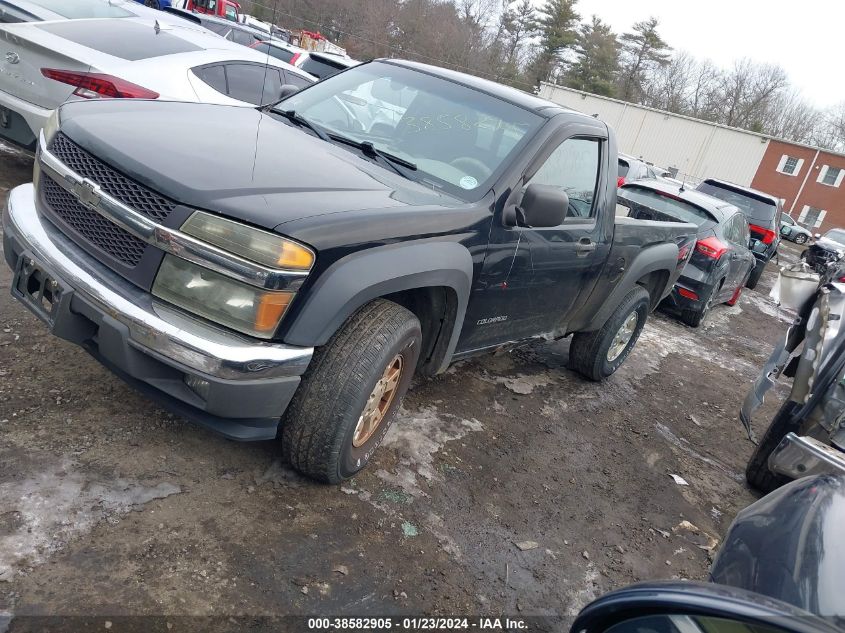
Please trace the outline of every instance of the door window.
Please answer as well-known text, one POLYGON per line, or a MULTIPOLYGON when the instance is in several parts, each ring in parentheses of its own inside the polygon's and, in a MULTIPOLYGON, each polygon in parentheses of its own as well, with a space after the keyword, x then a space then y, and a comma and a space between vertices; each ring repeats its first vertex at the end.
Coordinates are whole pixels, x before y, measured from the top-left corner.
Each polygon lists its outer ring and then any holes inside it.
POLYGON ((292 85, 297 87, 301 89, 308 86, 313 82, 303 77, 292 72, 284 72, 284 83, 288 85, 292 85))
POLYGON ((600 139, 582 138, 570 138, 561 143, 551 154, 527 184, 541 184, 557 187, 565 191, 569 197, 569 206, 566 218, 587 218, 595 216, 594 202, 598 181, 601 150, 601 143, 600 139))
POLYGON ((203 68, 195 69, 194 72, 201 80, 219 92, 224 94, 228 94, 225 71, 223 65, 216 65, 214 66, 208 66, 203 68))
POLYGON ((274 101, 280 93, 282 84, 280 75, 277 69, 256 64, 229 64, 225 66, 228 86, 228 95, 234 99, 257 105, 274 101))

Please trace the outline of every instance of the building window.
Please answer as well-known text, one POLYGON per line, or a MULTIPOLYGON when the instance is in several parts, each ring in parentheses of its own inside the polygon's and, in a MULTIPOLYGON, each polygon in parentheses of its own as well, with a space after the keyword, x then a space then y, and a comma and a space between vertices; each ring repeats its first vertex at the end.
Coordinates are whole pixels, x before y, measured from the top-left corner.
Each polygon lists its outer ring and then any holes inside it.
POLYGON ((823 165, 816 182, 829 186, 838 187, 840 186, 845 175, 845 169, 823 165))
POLYGON ((805 205, 798 218, 798 222, 808 228, 816 228, 820 227, 826 214, 826 210, 819 209, 808 205, 805 205))
POLYGON ((786 155, 782 155, 776 170, 781 173, 792 176, 797 176, 805 160, 792 156, 786 155))

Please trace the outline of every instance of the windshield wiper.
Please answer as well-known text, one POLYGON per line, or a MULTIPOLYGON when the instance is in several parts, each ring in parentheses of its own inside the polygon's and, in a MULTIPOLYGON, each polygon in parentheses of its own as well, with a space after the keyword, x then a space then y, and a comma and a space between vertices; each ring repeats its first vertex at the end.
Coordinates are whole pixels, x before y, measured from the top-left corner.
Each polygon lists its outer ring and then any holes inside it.
POLYGON ((307 128, 313 132, 321 139, 328 142, 332 142, 332 140, 328 134, 320 128, 316 126, 293 110, 271 110, 280 115, 300 127, 307 128))
POLYGON ((359 141, 334 133, 327 134, 331 140, 357 148, 366 156, 376 159, 381 159, 383 163, 389 166, 400 175, 407 177, 407 174, 397 168, 397 165, 403 167, 408 170, 417 171, 418 168, 416 164, 393 154, 377 148, 370 141, 359 141))

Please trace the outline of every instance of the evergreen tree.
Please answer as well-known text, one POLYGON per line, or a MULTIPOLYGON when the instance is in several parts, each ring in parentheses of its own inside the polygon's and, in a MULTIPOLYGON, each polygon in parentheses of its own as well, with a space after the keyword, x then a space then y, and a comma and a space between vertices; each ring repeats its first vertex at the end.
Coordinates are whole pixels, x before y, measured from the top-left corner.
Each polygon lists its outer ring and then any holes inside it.
POLYGON ((594 15, 591 22, 582 24, 579 31, 575 49, 578 58, 567 74, 566 84, 571 87, 600 95, 611 96, 615 88, 614 84, 619 68, 619 54, 617 38, 609 26, 594 15))
POLYGON ((559 75, 561 68, 566 62, 566 53, 571 51, 577 40, 578 36, 577 27, 580 17, 574 8, 577 0, 547 0, 540 12, 540 16, 537 23, 541 36, 539 49, 529 67, 529 72, 534 82, 538 84, 542 81, 552 81, 559 75))
POLYGON ((671 47, 664 41, 657 31, 659 23, 658 18, 652 17, 647 20, 635 23, 633 27, 633 32, 624 34, 620 37, 623 57, 622 70, 620 81, 620 97, 629 101, 637 101, 643 93, 644 78, 647 71, 657 65, 662 66, 669 63, 671 47))
POLYGON ((534 8, 530 0, 520 0, 515 5, 511 4, 504 10, 501 21, 503 45, 501 66, 497 73, 497 77, 500 81, 514 85, 519 85, 522 52, 529 41, 537 35, 537 25, 534 8))

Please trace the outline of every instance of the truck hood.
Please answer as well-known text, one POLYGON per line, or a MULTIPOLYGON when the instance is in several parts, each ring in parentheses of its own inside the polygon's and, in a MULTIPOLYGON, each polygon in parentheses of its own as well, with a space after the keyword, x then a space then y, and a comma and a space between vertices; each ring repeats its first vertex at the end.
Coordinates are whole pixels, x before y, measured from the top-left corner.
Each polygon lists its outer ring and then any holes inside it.
POLYGON ((181 204, 215 212, 271 230, 287 222, 325 214, 412 206, 445 207, 461 204, 458 200, 406 179, 339 146, 330 144, 257 109, 203 104, 126 100, 69 102, 60 109, 61 131, 87 151, 135 180, 181 204))

